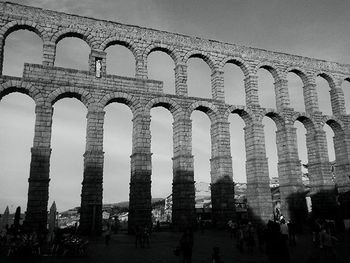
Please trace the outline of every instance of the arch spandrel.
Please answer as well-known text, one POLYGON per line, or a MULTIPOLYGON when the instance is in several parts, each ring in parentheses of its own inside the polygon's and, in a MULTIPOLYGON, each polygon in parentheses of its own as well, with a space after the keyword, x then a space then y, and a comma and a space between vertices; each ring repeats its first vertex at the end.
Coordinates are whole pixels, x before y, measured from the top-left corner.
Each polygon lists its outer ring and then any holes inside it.
POLYGON ((121 92, 111 92, 102 97, 98 103, 100 110, 104 110, 105 107, 110 104, 114 102, 120 103, 124 104, 129 107, 134 117, 137 113, 142 112, 142 108, 143 108, 139 99, 127 93, 121 92))
POLYGON ((94 105, 95 101, 91 94, 87 91, 82 88, 73 87, 65 86, 67 87, 62 87, 57 89, 50 93, 48 97, 48 101, 52 106, 58 101, 61 99, 66 98, 75 98, 82 102, 88 110, 90 106, 94 105))
POLYGON ((182 108, 176 101, 166 97, 159 97, 151 100, 146 104, 145 110, 148 112, 150 112, 152 108, 157 107, 163 107, 168 110, 169 110, 172 115, 174 120, 179 118, 180 116, 184 116, 184 112, 182 108))
POLYGON ((35 88, 31 84, 24 81, 16 81, 10 80, 0 85, 0 100, 5 96, 11 93, 17 92, 25 94, 32 98, 37 106, 40 106, 45 104, 45 102, 44 98, 39 89, 35 88))
POLYGON ((193 103, 192 103, 188 109, 188 113, 190 117, 191 116, 193 112, 193 111, 198 110, 206 114, 209 118, 212 124, 213 123, 218 119, 221 117, 220 116, 218 110, 215 105, 210 102, 206 101, 197 101, 193 103))
POLYGON ((16 31, 21 30, 27 30, 33 32, 39 36, 42 40, 44 42, 49 41, 50 37, 48 33, 41 26, 34 22, 24 21, 12 21, 7 24, 1 28, 0 33, 0 38, 3 38, 5 42, 5 40, 8 35, 16 31))

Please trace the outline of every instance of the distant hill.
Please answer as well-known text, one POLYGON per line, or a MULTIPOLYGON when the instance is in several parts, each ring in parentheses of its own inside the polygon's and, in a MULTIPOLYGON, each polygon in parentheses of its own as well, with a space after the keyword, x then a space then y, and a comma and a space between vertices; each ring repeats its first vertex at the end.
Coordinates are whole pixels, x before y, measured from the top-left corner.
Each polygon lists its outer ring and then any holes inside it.
MULTIPOLYGON (((129 201, 121 201, 121 202, 109 204, 103 204, 103 207, 113 207, 128 208, 129 206, 129 201)), ((152 198, 152 204, 156 203, 160 201, 164 200, 164 198, 152 198)))

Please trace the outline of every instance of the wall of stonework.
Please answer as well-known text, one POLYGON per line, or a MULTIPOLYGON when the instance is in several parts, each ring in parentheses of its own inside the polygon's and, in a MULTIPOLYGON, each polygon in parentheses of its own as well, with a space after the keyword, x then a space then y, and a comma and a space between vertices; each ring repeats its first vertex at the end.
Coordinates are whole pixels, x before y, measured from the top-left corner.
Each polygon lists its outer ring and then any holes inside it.
POLYGON ((88 111, 87 120, 86 151, 84 155, 84 172, 81 197, 81 231, 99 233, 101 228, 103 169, 103 137, 104 107, 111 102, 123 103, 130 107, 133 115, 133 132, 131 161, 129 226, 149 224, 151 219, 151 183, 152 161, 150 127, 150 111, 152 107, 161 106, 166 108, 172 113, 174 121, 173 126, 174 153, 173 162, 173 223, 178 226, 191 225, 195 220, 194 200, 195 196, 191 132, 192 128, 190 116, 195 109, 207 114, 211 121, 212 157, 210 161, 213 214, 213 220, 219 225, 234 217, 233 176, 228 118, 230 114, 238 114, 245 122, 246 162, 249 211, 253 220, 266 222, 272 215, 272 206, 262 118, 266 115, 276 122, 277 130, 278 169, 282 202, 282 212, 288 217, 298 217, 304 190, 301 179, 300 161, 298 156, 294 121, 301 121, 307 129, 307 144, 312 197, 314 210, 322 216, 327 216, 335 206, 335 195, 323 126, 328 123, 335 133, 336 163, 336 183, 341 193, 349 192, 350 158, 350 116, 345 114, 344 94, 341 88, 342 82, 350 77, 350 65, 342 64, 203 39, 151 29, 62 13, 4 2, 0 2, 0 74, 3 67, 3 57, 6 37, 15 30, 25 29, 35 32, 43 40, 43 59, 41 65, 25 64, 22 78, 0 75, 0 98, 11 92, 27 93, 36 102, 36 114, 35 131, 30 170, 26 224, 30 227, 44 226, 46 222, 50 163, 52 111, 54 103, 64 97, 75 97, 83 102, 88 111), (81 38, 90 46, 89 71, 84 71, 55 67, 56 44, 62 39, 71 36, 81 38), (212 99, 188 97, 187 80, 187 61, 193 57, 202 58, 211 67, 212 99), (148 55, 155 50, 166 52, 175 62, 175 95, 164 94, 162 82, 148 79, 147 64, 148 55), (129 48, 135 57, 135 78, 106 75, 106 47, 117 44, 129 48), (246 106, 225 104, 223 69, 226 63, 237 64, 243 70, 246 96, 246 106), (276 110, 263 108, 259 105, 257 72, 260 67, 271 71, 275 82, 276 110), (288 72, 294 72, 302 78, 306 112, 297 112, 291 108, 286 77, 288 72), (319 75, 329 82, 333 116, 326 116, 319 111, 315 80, 319 75), (100 76, 96 71, 97 60, 101 63, 100 76))

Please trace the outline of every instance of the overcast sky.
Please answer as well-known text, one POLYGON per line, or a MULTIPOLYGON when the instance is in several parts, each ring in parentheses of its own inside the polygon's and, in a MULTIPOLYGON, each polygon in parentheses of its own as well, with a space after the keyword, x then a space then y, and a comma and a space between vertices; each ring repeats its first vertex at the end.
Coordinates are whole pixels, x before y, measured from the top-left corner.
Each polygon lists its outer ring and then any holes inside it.
MULTIPOLYGON (((96 0, 27 0, 14 2, 70 13, 174 32, 232 43, 344 63, 350 63, 350 1, 284 1, 280 0, 254 1, 161 0, 96 0)), ((26 208, 29 170, 35 116, 34 103, 28 96, 16 93, 3 97, 0 102, 0 214, 8 204, 13 212, 18 205, 26 208)), ((76 99, 62 99, 54 105, 50 178, 50 195, 49 206, 55 200, 59 211, 80 205, 80 199, 86 131, 86 107, 76 99)), ((124 105, 115 103, 106 107, 104 143, 105 158, 104 173, 104 203, 128 200, 129 190, 132 118, 130 110, 124 105)), ((171 193, 172 179, 172 115, 164 108, 154 108, 151 113, 152 150, 153 154, 152 197, 164 197, 171 193)), ((22 76, 23 62, 42 63, 42 42, 33 32, 18 31, 9 35, 5 42, 4 75, 22 76)), ((195 158, 195 181, 210 183, 210 146, 209 119, 202 112, 194 112, 192 116, 193 124, 193 154, 195 158)), ((89 47, 81 40, 67 37, 58 43, 56 65, 70 68, 87 69, 89 47)), ((246 182, 243 122, 237 115, 230 116, 231 146, 235 182, 246 182)), ((188 66, 189 95, 210 97, 210 69, 201 59, 190 59, 188 66)), ((149 78, 164 81, 165 92, 174 93, 174 63, 165 53, 155 52, 149 56, 149 78)), ((113 46, 107 49, 107 70, 109 74, 133 76, 135 63, 131 53, 124 47, 113 46)), ((243 75, 238 67, 229 64, 225 68, 225 92, 227 103, 244 105, 243 75)), ((266 107, 275 108, 272 76, 266 70, 258 70, 260 104, 266 107)), ((288 83, 292 106, 299 111, 304 111, 301 80, 293 74, 288 74, 288 83)), ((266 144, 269 163, 270 177, 277 176, 277 156, 274 136, 266 136, 266 144)), ((330 114, 329 86, 319 77, 317 83, 321 111, 330 114)), ((295 123, 298 130, 299 158, 306 164, 305 130, 300 123, 295 123)), ((276 128, 272 120, 264 118, 265 134, 274 134, 276 128)), ((335 160, 330 128, 326 125, 330 159, 335 160)), ((350 83, 345 83, 344 88, 348 112, 350 112, 350 83)))

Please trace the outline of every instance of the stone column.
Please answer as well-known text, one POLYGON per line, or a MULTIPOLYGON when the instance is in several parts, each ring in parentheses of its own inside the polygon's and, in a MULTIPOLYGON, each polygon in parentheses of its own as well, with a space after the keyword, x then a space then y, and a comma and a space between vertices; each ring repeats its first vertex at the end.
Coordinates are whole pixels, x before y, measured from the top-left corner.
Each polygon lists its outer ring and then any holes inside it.
POLYGON ((301 164, 298 155, 296 128, 290 124, 286 124, 285 126, 280 128, 276 133, 276 138, 278 157, 278 165, 279 185, 281 201, 281 212, 287 219, 291 219, 300 224, 305 220, 307 211, 305 197, 305 193, 302 178, 301 164))
POLYGON ((102 197, 103 169, 104 156, 103 147, 103 127, 105 111, 97 111, 89 109, 87 116, 87 124, 86 147, 84 155, 84 173, 82 185, 81 202, 80 225, 80 231, 85 234, 99 235, 102 230, 102 197))
POLYGON ((132 155, 131 156, 131 175, 129 199, 129 209, 128 224, 129 232, 133 231, 135 226, 149 226, 151 223, 151 176, 152 170, 151 155, 151 143, 150 124, 151 118, 149 112, 139 112, 134 115, 133 122, 132 155))
POLYGON ((232 160, 230 150, 230 138, 229 121, 219 120, 213 122, 211 126, 212 153, 211 164, 211 193, 212 207, 213 223, 220 227, 224 227, 228 221, 234 219, 235 215, 234 194, 234 188, 232 168, 232 160))
POLYGON ((259 105, 258 90, 258 79, 257 75, 248 75, 250 76, 246 76, 244 80, 245 86, 245 90, 246 106, 248 106, 259 105))
POLYGON ((335 191, 331 170, 331 165, 329 161, 327 147, 326 135, 324 130, 317 128, 316 129, 307 131, 306 138, 308 153, 308 170, 310 181, 310 185, 311 189, 310 194, 312 202, 312 211, 315 216, 327 218, 334 218, 336 206, 335 191))
POLYGON ((188 94, 187 79, 187 65, 184 63, 177 63, 174 70, 175 72, 175 91, 176 95, 185 96, 189 95, 188 94))
POLYGON ((43 49, 43 65, 48 66, 54 66, 55 59, 56 53, 56 43, 52 42, 44 42, 43 49))
POLYGON ((106 75, 106 52, 98 50, 91 50, 91 52, 89 56, 89 72, 97 77, 105 77, 106 75))
POLYGON ((344 97, 344 93, 341 87, 335 87, 330 90, 331 102, 333 115, 338 116, 340 116, 346 114, 345 103, 344 97))
POLYGON ((31 157, 29 183, 27 208, 24 225, 30 229, 35 230, 42 229, 46 229, 47 219, 47 210, 49 195, 49 178, 50 158, 51 150, 50 146, 51 136, 51 131, 53 108, 50 106, 42 106, 36 106, 35 113, 36 111, 36 116, 33 147, 31 149, 31 157))
POLYGON ((305 84, 303 88, 303 92, 305 108, 306 113, 312 114, 314 112, 319 111, 318 101, 318 97, 317 95, 315 79, 310 77, 309 76, 306 84, 305 84))
POLYGON ((195 205, 194 169, 192 150, 192 121, 188 115, 176 118, 173 124, 173 155, 174 153, 173 162, 173 181, 172 198, 173 202, 172 207, 172 222, 174 227, 181 230, 188 226, 192 226, 196 222, 195 205))
POLYGON ((211 78, 212 94, 212 98, 216 100, 219 100, 223 102, 225 101, 224 88, 224 72, 221 70, 215 69, 212 71, 211 78))
POLYGON ((245 132, 246 155, 247 189, 248 208, 251 219, 257 222, 266 223, 266 221, 272 217, 273 211, 271 194, 268 169, 268 162, 266 157, 265 142, 263 124, 259 122, 246 123, 245 132))
POLYGON ((136 78, 147 79, 148 79, 147 59, 148 58, 140 55, 136 57, 135 56, 136 63, 136 67, 135 74, 136 78))
POLYGON ((276 98, 276 107, 278 111, 280 111, 286 108, 290 107, 290 102, 288 88, 288 83, 287 79, 283 78, 284 79, 280 79, 274 83, 276 98))

